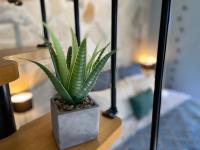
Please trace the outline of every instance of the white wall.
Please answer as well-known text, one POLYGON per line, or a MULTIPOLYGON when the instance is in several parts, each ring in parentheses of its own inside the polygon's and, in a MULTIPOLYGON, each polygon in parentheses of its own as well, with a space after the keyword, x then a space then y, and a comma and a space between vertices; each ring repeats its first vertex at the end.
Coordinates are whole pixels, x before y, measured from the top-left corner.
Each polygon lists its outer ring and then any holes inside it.
POLYGON ((170 54, 168 56, 168 60, 169 64, 167 73, 169 74, 167 77, 168 86, 178 90, 186 92, 190 94, 195 97, 200 98, 200 91, 199 93, 200 85, 200 29, 200 21, 199 17, 200 11, 200 0, 175 0, 173 2, 172 13, 173 17, 172 26, 172 30, 169 35, 170 40, 168 46, 168 50, 170 54))
MULTIPOLYGON (((200 91, 199 93, 200 85, 200 16, 199 18, 200 10, 200 0, 172 0, 171 13, 171 18, 168 39, 166 59, 166 64, 165 85, 168 87, 176 90, 185 92, 190 94, 194 97, 200 98, 200 91)), ((150 43, 156 47, 157 45, 157 37, 159 29, 159 19, 161 5, 159 0, 153 0, 152 6, 151 21, 151 26, 150 30, 149 39, 150 43)))
MULTIPOLYGON (((42 34, 40 8, 39 0, 37 1, 24 1, 24 5, 20 7, 17 7, 12 4, 8 4, 7 2, 1 2, 0 5, 0 49, 16 47, 17 46, 34 46, 42 42, 42 34), (14 24, 17 27, 13 28, 14 24)), ((119 51, 118 56, 118 65, 126 65, 132 62, 132 54, 134 50, 137 50, 137 41, 141 36, 146 35, 147 31, 146 27, 148 22, 144 17, 150 14, 144 10, 149 8, 148 0, 125 0, 119 0, 119 6, 118 13, 119 17, 118 24, 118 47, 119 51)), ((80 2, 81 33, 83 39, 84 35, 88 35, 88 45, 90 52, 94 47, 100 40, 104 43, 110 42, 111 29, 111 1, 105 0, 84 0, 80 2), (91 3, 93 6, 93 17, 88 23, 84 18, 84 14, 87 9, 88 3, 91 3)), ((64 48, 66 48, 70 43, 70 39, 69 28, 74 26, 73 5, 72 1, 68 0, 46 0, 47 12, 48 20, 51 26, 56 33, 60 38, 64 48)))
POLYGON ((152 49, 156 51, 157 49, 158 35, 160 22, 161 6, 161 0, 151 0, 151 4, 149 24, 149 28, 148 39, 149 45, 151 48, 149 49, 152 49))

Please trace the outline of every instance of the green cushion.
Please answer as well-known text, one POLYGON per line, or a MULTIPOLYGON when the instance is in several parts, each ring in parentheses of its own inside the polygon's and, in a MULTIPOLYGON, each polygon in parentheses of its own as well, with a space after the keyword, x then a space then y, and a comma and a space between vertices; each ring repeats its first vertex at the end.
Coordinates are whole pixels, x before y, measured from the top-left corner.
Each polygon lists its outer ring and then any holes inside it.
POLYGON ((130 98, 130 104, 133 111, 133 112, 138 119, 141 119, 142 118, 149 113, 152 108, 153 104, 153 93, 151 89, 147 89, 147 90, 142 92, 137 95, 130 98))

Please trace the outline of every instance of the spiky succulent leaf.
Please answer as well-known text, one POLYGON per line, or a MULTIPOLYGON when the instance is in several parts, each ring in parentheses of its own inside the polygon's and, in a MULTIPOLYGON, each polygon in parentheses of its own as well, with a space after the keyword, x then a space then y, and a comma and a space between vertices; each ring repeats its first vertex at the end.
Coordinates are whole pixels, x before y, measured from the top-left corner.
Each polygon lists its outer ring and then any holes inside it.
POLYGON ((96 46, 94 50, 93 55, 95 55, 98 51, 100 45, 100 41, 96 46))
MULTIPOLYGON (((72 29, 71 30, 72 44, 72 53, 73 51, 72 56, 71 65, 75 63, 75 60, 77 56, 77 54, 79 50, 78 42, 77 41, 76 36, 72 29)), ((70 73, 72 69, 72 68, 71 66, 70 73)))
POLYGON ((101 59, 105 51, 110 44, 109 42, 104 48, 102 48, 100 53, 97 59, 93 65, 92 67, 94 68, 101 59))
POLYGON ((98 63, 101 58, 105 50, 109 45, 108 43, 104 48, 103 48, 99 50, 98 51, 99 44, 98 44, 95 49, 91 58, 87 66, 87 71, 86 69, 87 73, 87 78, 90 73, 92 69, 93 67, 94 69, 94 66, 98 63), (99 61, 97 61, 95 61, 96 59, 97 55, 98 56, 97 60, 98 60, 99 61), (96 64, 94 63, 96 62, 96 63, 96 64))
POLYGON ((51 58, 55 71, 56 77, 61 81, 60 75, 59 72, 58 62, 56 54, 50 42, 49 42, 45 45, 47 45, 51 58))
POLYGON ((77 94, 77 92, 79 92, 82 86, 85 79, 86 69, 86 39, 84 39, 81 44, 79 50, 77 54, 77 58, 76 56, 75 61, 72 67, 72 70, 69 83, 69 90, 72 97, 73 99, 77 94))
POLYGON ((86 70, 86 76, 88 76, 92 68, 92 66, 96 58, 96 56, 100 53, 100 49, 98 52, 98 50, 100 43, 98 44, 97 45, 95 48, 91 58, 90 59, 87 65, 86 70))
POLYGON ((47 29, 49 33, 53 43, 53 47, 54 47, 58 62, 59 72, 62 84, 63 84, 66 89, 68 85, 69 71, 67 67, 66 61, 65 60, 65 56, 60 43, 58 39, 52 30, 46 25, 45 26, 47 29))
POLYGON ((53 85, 59 94, 59 95, 63 97, 65 101, 69 104, 74 104, 74 103, 71 97, 60 81, 43 65, 35 61, 29 60, 27 60, 35 64, 41 68, 45 73, 51 81, 53 85))
POLYGON ((109 53, 102 58, 96 65, 92 71, 89 76, 84 83, 81 89, 76 96, 76 99, 80 100, 78 101, 84 100, 84 98, 88 96, 88 94, 94 86, 99 75, 101 71, 110 57, 111 55, 115 53, 115 51, 113 51, 109 53))
POLYGON ((68 49, 66 62, 67 64, 68 69, 70 70, 72 57, 72 49, 71 45, 68 49))

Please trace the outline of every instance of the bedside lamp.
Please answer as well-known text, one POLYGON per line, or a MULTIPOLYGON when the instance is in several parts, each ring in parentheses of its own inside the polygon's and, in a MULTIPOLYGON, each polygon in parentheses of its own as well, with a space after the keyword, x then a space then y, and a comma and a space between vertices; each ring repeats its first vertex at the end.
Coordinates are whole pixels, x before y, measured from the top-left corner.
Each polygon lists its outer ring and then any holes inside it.
POLYGON ((155 69, 156 65, 156 61, 154 57, 153 56, 143 55, 139 58, 139 59, 137 63, 139 64, 145 69, 150 70, 148 69, 152 70, 150 69, 155 69))
POLYGON ((151 53, 149 52, 151 51, 138 51, 134 56, 133 58, 135 63, 139 64, 141 65, 143 69, 148 70, 154 70, 156 66, 156 57, 151 53))
POLYGON ((11 99, 14 111, 17 112, 25 112, 31 109, 32 109, 32 100, 33 96, 31 92, 23 92, 16 94, 11 97, 11 99))

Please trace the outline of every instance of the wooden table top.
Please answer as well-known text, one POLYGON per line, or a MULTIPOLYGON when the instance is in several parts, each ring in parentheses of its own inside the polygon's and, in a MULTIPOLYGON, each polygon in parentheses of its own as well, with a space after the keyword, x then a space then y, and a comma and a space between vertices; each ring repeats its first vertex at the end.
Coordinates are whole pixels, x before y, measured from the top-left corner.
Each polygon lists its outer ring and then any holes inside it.
MULTIPOLYGON (((31 122, 21 127, 17 132, 10 136, 2 140, 0 140, 0 149, 5 150, 56 150, 58 149, 55 142, 52 131, 51 123, 51 119, 50 112, 42 117, 31 122)), ((100 120, 100 131, 99 135, 97 139, 68 149, 69 150, 108 150, 112 145, 120 136, 122 132, 122 123, 121 119, 117 117, 114 119, 108 119, 101 115, 100 120)))
POLYGON ((0 85, 6 84, 17 79, 19 76, 18 66, 17 62, 19 59, 17 58, 29 58, 33 60, 34 59, 42 59, 43 56, 47 56, 45 55, 43 55, 48 53, 48 51, 46 48, 28 47, 24 47, 26 48, 10 49, 4 50, 0 50, 0 85))

